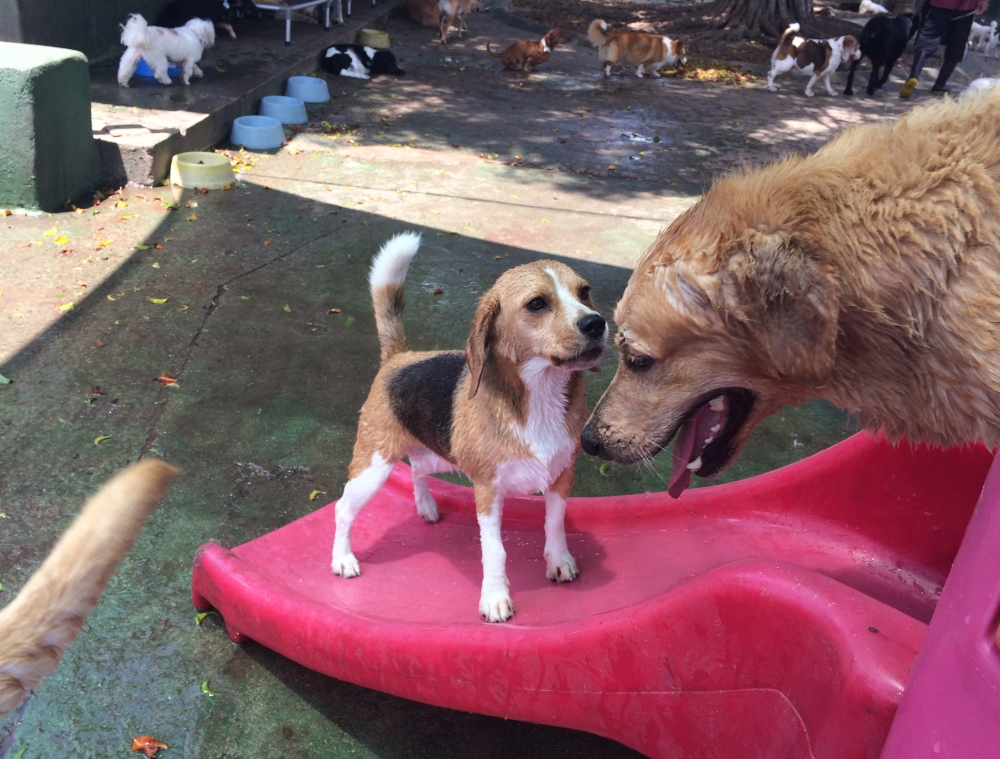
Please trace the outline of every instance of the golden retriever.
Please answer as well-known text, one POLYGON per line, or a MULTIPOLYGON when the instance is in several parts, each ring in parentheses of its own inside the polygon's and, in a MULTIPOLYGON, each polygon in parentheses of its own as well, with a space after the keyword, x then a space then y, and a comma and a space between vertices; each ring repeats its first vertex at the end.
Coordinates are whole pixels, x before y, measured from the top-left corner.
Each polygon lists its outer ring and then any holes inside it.
POLYGON ((1000 440, 1000 90, 916 108, 891 125, 864 126, 846 131, 811 156, 795 157, 718 180, 706 195, 665 229, 636 266, 615 314, 620 361, 617 373, 582 434, 583 449, 607 459, 628 464, 654 455, 677 436, 669 493, 678 497, 694 473, 709 478, 724 469, 740 451, 758 422, 786 405, 821 397, 856 414, 868 429, 884 427, 888 436, 948 445, 983 439, 991 447, 1000 440))
POLYGON ((0 612, 0 717, 15 709, 27 693, 55 668, 64 651, 79 633, 88 613, 96 604, 108 581, 138 534, 145 520, 162 497, 176 473, 175 469, 159 461, 147 460, 129 467, 102 487, 56 544, 49 556, 12 602, 0 612))

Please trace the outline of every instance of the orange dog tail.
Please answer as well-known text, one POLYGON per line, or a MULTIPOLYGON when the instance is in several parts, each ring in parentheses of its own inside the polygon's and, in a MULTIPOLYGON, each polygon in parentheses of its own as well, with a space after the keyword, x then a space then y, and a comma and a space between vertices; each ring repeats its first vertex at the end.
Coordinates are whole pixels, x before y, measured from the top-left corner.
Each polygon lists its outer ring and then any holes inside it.
POLYGON ((12 602, 0 612, 0 717, 12 711, 39 682, 56 667, 64 651, 76 638, 89 612, 96 604, 109 579, 138 535, 144 522, 162 497, 176 473, 174 468, 160 461, 146 460, 129 467, 103 486, 88 502, 77 518, 56 544, 49 556, 12 602))
POLYGON ((502 53, 492 53, 492 52, 490 48, 491 43, 492 42, 488 41, 487 46, 487 51, 489 55, 499 58, 502 57, 502 53))
POLYGON ((392 355, 409 349, 405 336, 402 319, 404 300, 403 287, 408 268, 420 245, 421 236, 413 232, 404 232, 393 237, 384 244, 373 261, 369 279, 374 305, 375 317, 381 352, 381 361, 383 365, 392 355))
POLYGON ((587 34, 590 41, 595 47, 599 48, 607 42, 607 38, 605 34, 608 29, 608 25, 604 20, 596 19, 589 25, 587 34))

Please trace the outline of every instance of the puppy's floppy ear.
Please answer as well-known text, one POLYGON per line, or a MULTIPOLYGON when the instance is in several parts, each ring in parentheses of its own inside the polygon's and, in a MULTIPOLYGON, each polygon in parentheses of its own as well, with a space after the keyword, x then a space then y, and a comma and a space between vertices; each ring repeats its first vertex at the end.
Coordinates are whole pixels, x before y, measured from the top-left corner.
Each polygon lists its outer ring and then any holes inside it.
POLYGON ((727 266, 722 273, 722 304, 728 316, 736 319, 765 352, 778 376, 814 386, 826 382, 834 366, 838 331, 839 306, 836 278, 831 268, 814 259, 784 233, 770 234, 750 230, 735 244, 727 266))
POLYGON ((468 339, 465 354, 470 373, 470 379, 469 400, 475 396, 479 387, 486 359, 486 351, 493 341, 495 324, 500 312, 500 300, 496 294, 489 292, 479 301, 468 339))

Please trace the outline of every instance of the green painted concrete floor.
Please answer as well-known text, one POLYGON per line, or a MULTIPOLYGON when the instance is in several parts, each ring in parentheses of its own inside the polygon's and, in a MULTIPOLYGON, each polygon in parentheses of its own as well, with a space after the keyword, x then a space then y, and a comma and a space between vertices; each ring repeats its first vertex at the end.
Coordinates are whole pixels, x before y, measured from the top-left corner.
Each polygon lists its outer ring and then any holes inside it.
MULTIPOLYGON (((378 349, 365 275, 371 256, 388 236, 405 228, 422 230, 425 242, 407 281, 406 329, 418 350, 462 346, 477 298, 505 268, 543 256, 565 259, 590 280, 599 307, 608 317, 639 255, 715 174, 740 163, 765 161, 789 149, 812 150, 845 124, 894 118, 904 107, 895 101, 804 99, 789 82, 781 95, 709 85, 599 78, 593 51, 561 47, 543 72, 527 77, 502 71, 484 52, 487 38, 503 45, 525 36, 481 14, 471 19, 472 36, 444 49, 432 41, 433 31, 392 21, 393 43, 409 75, 403 79, 331 80, 336 99, 312 110, 312 122, 276 155, 247 155, 241 187, 195 195, 165 188, 125 191, 79 213, 0 219, 0 372, 14 381, 0 388, 0 605, 11 599, 91 492, 117 469, 143 456, 158 456, 184 469, 62 663, 17 713, 0 720, 0 757, 126 757, 131 736, 149 733, 170 745, 169 757, 625 757, 635 753, 597 736, 442 710, 398 699, 314 674, 254 644, 232 645, 216 615, 197 626, 189 595, 190 563, 197 546, 213 538, 234 546, 312 511, 311 490, 335 499, 344 483, 358 411, 377 367, 378 349), (153 379, 164 371, 180 379, 179 387, 164 387, 153 379)), ((766 421, 725 479, 740 478, 791 462, 846 437, 850 426, 841 411, 811 403, 766 421)), ((580 456, 575 494, 590 495, 663 490, 669 466, 600 469, 600 462, 580 456)), ((591 405, 613 374, 615 357, 608 353, 602 374, 587 376, 591 405)))

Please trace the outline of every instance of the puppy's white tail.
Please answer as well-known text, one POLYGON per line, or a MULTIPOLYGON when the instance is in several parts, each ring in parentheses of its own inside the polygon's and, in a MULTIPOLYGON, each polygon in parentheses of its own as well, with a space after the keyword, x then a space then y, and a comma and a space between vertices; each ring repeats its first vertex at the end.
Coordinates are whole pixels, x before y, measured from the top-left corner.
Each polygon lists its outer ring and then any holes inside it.
POLYGON ((369 279, 374 305, 375 317, 381 352, 382 364, 395 354, 409 349, 405 336, 402 319, 404 300, 403 286, 409 265, 419 248, 421 236, 414 232, 403 232, 389 239, 381 248, 373 261, 369 279))
POLYGON ((97 602, 108 581, 138 534, 145 520, 162 497, 176 473, 174 468, 160 461, 146 460, 129 467, 106 484, 91 498, 75 521, 59 540, 46 560, 13 601, 0 612, 0 716, 12 711, 41 679, 55 668, 64 651, 80 631, 88 613, 97 602))
POLYGON ((796 22, 789 25, 784 32, 779 42, 779 47, 791 43, 791 38, 800 32, 800 24, 796 22))
POLYGON ((139 14, 131 14, 127 22, 124 27, 121 37, 121 43, 127 47, 134 48, 142 46, 148 36, 148 25, 145 19, 139 14))
POLYGON ((607 40, 605 33, 608 28, 607 23, 603 20, 597 19, 592 21, 588 28, 588 38, 593 45, 598 48, 605 44, 607 40))

